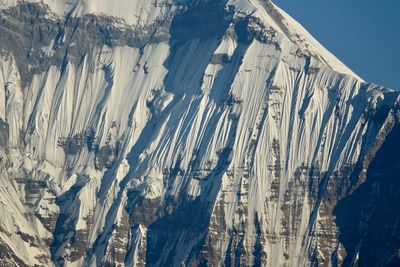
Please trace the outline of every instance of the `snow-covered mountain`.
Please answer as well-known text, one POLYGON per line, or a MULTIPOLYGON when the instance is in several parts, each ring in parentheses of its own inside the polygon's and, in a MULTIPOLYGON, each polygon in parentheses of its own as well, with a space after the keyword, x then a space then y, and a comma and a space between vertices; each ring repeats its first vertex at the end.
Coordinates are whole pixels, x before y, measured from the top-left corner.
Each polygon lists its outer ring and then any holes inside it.
POLYGON ((376 266, 400 264, 400 182, 400 137, 399 92, 365 82, 325 49, 304 29, 283 11, 267 0, 52 0, 34 1, 0 0, 0 266, 249 266, 350 266, 354 264, 376 266))

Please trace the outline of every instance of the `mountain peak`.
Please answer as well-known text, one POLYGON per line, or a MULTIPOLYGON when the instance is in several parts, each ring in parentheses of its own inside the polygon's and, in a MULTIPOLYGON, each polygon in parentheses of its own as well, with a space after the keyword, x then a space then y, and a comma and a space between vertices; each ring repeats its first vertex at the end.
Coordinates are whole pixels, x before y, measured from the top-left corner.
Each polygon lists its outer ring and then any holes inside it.
MULTIPOLYGON (((110 16, 120 19, 132 27, 136 27, 139 25, 147 25, 164 19, 172 14, 180 11, 184 6, 189 4, 196 5, 200 3, 213 3, 213 1, 203 1, 161 0, 143 1, 119 0, 118 4, 105 0, 75 0, 71 1, 63 0, 29 0, 23 2, 42 3, 47 6, 53 12, 64 18, 67 14, 74 16, 82 16, 85 14, 90 14, 110 16)), ((305 53, 318 59, 333 70, 357 78, 363 80, 327 50, 317 41, 299 24, 292 18, 272 2, 267 0, 231 0, 219 2, 229 10, 234 10, 236 16, 251 16, 259 19, 264 27, 268 27, 279 33, 280 42, 284 43, 289 41, 294 43, 305 53)), ((4 8, 17 4, 21 1, 13 0, 6 0, 0 5, 4 8)))
POLYGON ((363 81, 326 50, 296 22, 271 2, 239 0, 221 1, 98 0, 76 1, 45 0, 41 1, 2 1, 0 13, 0 201, 0 266, 239 266, 311 266, 350 265, 373 263, 377 266, 387 265, 398 259, 397 236, 389 243, 387 237, 399 232, 398 219, 398 195, 391 193, 400 191, 398 157, 393 156, 399 149, 400 114, 399 93, 363 81))

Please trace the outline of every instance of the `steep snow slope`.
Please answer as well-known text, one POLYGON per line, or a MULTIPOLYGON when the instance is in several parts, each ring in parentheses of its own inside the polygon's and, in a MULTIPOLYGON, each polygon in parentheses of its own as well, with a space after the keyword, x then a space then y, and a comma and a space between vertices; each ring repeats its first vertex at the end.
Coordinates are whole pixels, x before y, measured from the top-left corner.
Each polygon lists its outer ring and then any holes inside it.
MULTIPOLYGON (((12 1, 4 3, 1 13, 0 70, 1 202, 0 241, 1 265, 94 266, 108 265, 126 266, 227 265, 288 266, 352 264, 362 256, 364 234, 350 241, 343 237, 342 227, 349 219, 343 214, 344 221, 335 221, 334 210, 368 179, 370 164, 386 138, 399 122, 398 93, 363 81, 327 51, 283 11, 268 1, 114 1, 46 1, 42 4, 12 1)), ((396 259, 398 244, 388 246, 386 264, 396 259)))

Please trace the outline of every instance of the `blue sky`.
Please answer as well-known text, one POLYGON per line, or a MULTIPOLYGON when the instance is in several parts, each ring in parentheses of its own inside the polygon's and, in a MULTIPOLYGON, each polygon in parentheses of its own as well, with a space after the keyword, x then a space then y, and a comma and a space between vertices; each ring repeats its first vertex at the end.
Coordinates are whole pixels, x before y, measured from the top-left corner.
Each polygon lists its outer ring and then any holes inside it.
POLYGON ((356 73, 369 82, 380 84, 400 91, 400 0, 274 0, 272 1, 283 9, 298 21, 329 50, 356 73))

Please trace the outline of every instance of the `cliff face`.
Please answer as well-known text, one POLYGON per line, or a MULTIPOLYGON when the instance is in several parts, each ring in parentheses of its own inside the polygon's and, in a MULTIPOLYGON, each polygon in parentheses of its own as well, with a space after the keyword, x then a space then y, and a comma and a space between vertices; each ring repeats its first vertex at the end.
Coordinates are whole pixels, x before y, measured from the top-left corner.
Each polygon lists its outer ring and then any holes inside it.
POLYGON ((364 82, 325 49, 283 11, 269 1, 128 1, 112 6, 106 1, 81 1, 69 2, 48 0, 44 3, 3 1, 0 13, 0 240, 0 266, 166 266, 188 265, 231 266, 348 266, 354 264, 399 265, 400 232, 399 223, 399 156, 399 93, 364 82))

